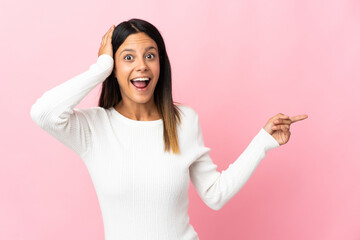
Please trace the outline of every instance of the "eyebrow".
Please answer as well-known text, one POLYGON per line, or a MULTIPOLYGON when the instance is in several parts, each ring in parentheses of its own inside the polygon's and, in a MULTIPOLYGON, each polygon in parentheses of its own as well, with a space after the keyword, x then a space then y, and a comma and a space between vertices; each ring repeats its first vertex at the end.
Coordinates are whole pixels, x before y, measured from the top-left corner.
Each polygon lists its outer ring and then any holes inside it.
MULTIPOLYGON (((127 51, 135 52, 134 51, 136 50, 132 49, 125 49, 121 51, 119 55, 123 54, 122 53, 122 52, 127 51)), ((149 46, 151 47, 148 47, 144 50, 148 51, 150 49, 157 49, 153 46, 149 46)))

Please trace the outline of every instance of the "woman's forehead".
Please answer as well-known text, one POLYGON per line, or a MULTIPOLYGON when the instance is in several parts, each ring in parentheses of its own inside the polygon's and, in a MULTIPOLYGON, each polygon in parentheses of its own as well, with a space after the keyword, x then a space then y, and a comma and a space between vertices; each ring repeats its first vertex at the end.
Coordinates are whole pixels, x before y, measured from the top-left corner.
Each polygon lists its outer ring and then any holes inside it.
POLYGON ((155 45, 156 47, 156 43, 154 40, 144 33, 140 32, 142 33, 138 33, 129 35, 120 47, 120 48, 124 48, 128 46, 136 46, 151 45, 155 45))
POLYGON ((124 42, 121 45, 117 51, 119 55, 123 52, 132 52, 141 51, 139 52, 148 51, 149 49, 153 49, 158 50, 156 42, 144 33, 135 33, 137 34, 132 34, 128 36, 124 42))

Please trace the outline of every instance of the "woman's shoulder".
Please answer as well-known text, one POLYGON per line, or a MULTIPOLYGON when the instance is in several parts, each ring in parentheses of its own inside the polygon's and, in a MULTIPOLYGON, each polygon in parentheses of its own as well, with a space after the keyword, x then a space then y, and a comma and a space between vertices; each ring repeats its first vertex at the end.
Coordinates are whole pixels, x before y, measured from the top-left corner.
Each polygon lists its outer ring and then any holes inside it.
POLYGON ((76 108, 72 109, 78 114, 81 114, 89 120, 91 120, 95 118, 98 118, 102 116, 106 116, 107 115, 107 111, 109 111, 109 109, 101 108, 103 107, 93 106, 95 107, 83 108, 76 108))
POLYGON ((175 105, 180 109, 180 111, 185 117, 189 118, 196 117, 197 113, 194 108, 188 105, 182 104, 177 104, 179 105, 175 105))
POLYGON ((180 104, 182 105, 177 105, 180 110, 182 118, 181 123, 182 121, 182 125, 185 125, 191 127, 189 128, 194 128, 192 127, 197 126, 198 119, 198 115, 195 109, 192 107, 188 105, 180 104))

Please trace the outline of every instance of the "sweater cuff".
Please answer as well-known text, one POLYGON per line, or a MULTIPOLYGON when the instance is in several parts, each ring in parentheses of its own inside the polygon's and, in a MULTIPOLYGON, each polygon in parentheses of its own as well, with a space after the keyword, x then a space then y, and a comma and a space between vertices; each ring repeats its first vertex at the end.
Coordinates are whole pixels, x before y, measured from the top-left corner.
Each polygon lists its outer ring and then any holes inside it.
POLYGON ((110 72, 110 68, 112 72, 114 62, 113 58, 109 55, 107 54, 103 54, 99 56, 97 60, 97 64, 101 66, 104 70, 109 70, 110 72))
POLYGON ((260 142, 263 144, 265 151, 266 152, 272 149, 276 148, 280 146, 279 144, 272 135, 271 135, 263 128, 262 127, 257 136, 260 142))

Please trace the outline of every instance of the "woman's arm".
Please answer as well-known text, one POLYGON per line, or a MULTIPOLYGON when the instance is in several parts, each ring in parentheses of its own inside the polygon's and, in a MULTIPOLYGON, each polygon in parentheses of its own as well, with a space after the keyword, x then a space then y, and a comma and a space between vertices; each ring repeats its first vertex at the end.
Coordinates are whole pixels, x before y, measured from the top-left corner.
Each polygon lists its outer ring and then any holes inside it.
POLYGON ((100 83, 104 81, 111 73, 114 65, 112 56, 106 54, 102 54, 98 58, 96 63, 92 64, 88 70, 53 88, 47 91, 32 105, 30 113, 33 120, 40 127, 81 156, 87 152, 91 145, 91 130, 89 126, 88 118, 86 116, 85 111, 74 108, 88 93, 100 83))
POLYGON ((197 135, 197 157, 190 167, 190 174, 191 180, 196 190, 201 198, 206 204, 209 207, 214 210, 219 210, 239 191, 248 180, 260 162, 265 156, 267 151, 280 146, 274 138, 262 128, 256 136, 252 140, 245 150, 227 169, 222 171, 221 173, 216 170, 217 166, 209 156, 210 148, 204 146, 203 136, 197 114, 196 113, 195 124, 195 131, 197 135))

